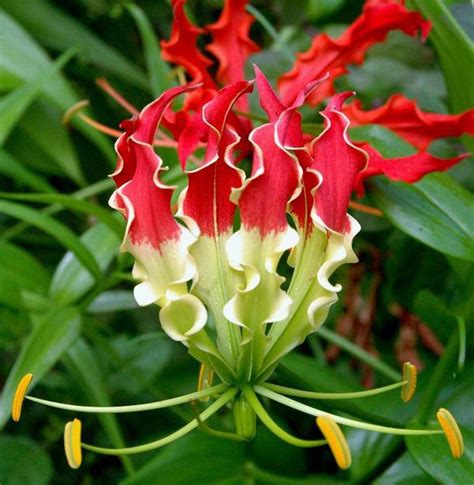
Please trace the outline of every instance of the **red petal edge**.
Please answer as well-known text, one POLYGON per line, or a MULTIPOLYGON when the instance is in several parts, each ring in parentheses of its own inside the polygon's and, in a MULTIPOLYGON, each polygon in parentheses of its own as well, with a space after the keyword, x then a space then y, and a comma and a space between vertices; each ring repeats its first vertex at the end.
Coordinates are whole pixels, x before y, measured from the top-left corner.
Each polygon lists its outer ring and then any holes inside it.
POLYGON ((474 108, 461 113, 453 115, 447 114, 428 113, 421 110, 415 101, 398 94, 394 94, 384 105, 374 109, 366 111, 362 109, 360 100, 355 100, 344 107, 343 112, 349 117, 352 126, 368 124, 381 124, 395 132, 420 150, 425 150, 433 140, 444 137, 456 137, 465 133, 474 134, 474 108))
POLYGON ((188 187, 183 194, 182 207, 182 214, 190 218, 197 224, 199 231, 202 235, 214 238, 229 231, 233 225, 236 206, 230 199, 232 190, 242 185, 243 175, 234 165, 234 150, 241 139, 232 127, 228 126, 228 120, 232 106, 245 94, 252 90, 252 82, 240 81, 224 88, 217 94, 215 98, 206 104, 202 111, 202 122, 207 130, 207 148, 203 165, 196 170, 188 171, 188 187))
POLYGON ((163 93, 159 98, 144 108, 138 117, 123 123, 125 131, 116 142, 116 149, 118 156, 117 170, 111 175, 117 185, 117 189, 112 196, 110 202, 111 206, 123 213, 127 221, 127 230, 125 238, 129 237, 132 244, 149 244, 159 250, 161 244, 167 241, 179 238, 181 231, 171 212, 170 204, 174 188, 161 183, 159 176, 163 168, 163 163, 160 157, 155 153, 152 145, 156 131, 163 117, 165 111, 176 96, 199 87, 199 85, 172 88, 163 93))
POLYGON ((421 179, 426 174, 437 171, 444 171, 450 168, 462 160, 469 156, 469 154, 463 154, 452 158, 446 159, 438 158, 426 152, 421 152, 411 156, 389 159, 385 158, 376 150, 368 144, 359 144, 369 155, 369 162, 367 168, 358 175, 356 182, 356 191, 359 196, 364 195, 364 181, 368 178, 377 175, 384 175, 395 181, 403 181, 409 183, 414 183, 421 179))
POLYGON ((349 125, 349 120, 341 111, 343 102, 355 93, 346 92, 335 95, 321 113, 325 120, 325 130, 311 143, 312 159, 311 168, 319 173, 322 178, 320 184, 314 192, 314 196, 316 213, 329 228, 338 232, 346 232, 350 230, 350 224, 347 214, 347 210, 357 175, 367 166, 367 154, 361 149, 357 147, 349 140, 347 132, 349 125))
POLYGON ((309 50, 298 55, 293 67, 290 71, 282 75, 278 81, 278 86, 284 102, 290 103, 307 84, 328 71, 331 75, 331 79, 308 100, 311 105, 315 105, 327 96, 333 93, 333 79, 347 72, 346 66, 350 64, 359 64, 363 62, 366 51, 374 44, 383 41, 391 30, 401 30, 408 35, 415 36, 420 30, 424 39, 430 30, 430 24, 424 20, 419 13, 408 11, 403 5, 393 0, 373 0, 366 2, 363 12, 348 28, 339 38, 333 39, 326 34, 322 34, 315 37, 309 50))

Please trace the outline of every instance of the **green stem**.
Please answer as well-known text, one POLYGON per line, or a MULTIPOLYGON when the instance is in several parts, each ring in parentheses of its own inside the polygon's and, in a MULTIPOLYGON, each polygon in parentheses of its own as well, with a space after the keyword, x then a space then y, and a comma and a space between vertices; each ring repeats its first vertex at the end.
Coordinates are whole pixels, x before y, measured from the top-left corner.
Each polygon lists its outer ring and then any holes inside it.
POLYGON ((462 372, 465 363, 466 353, 466 325, 465 320, 461 316, 457 316, 458 329, 459 337, 459 342, 458 365, 458 372, 462 372))
POLYGON ((398 382, 402 379, 402 375, 397 371, 374 356, 355 344, 351 342, 347 339, 324 327, 320 327, 317 331, 315 335, 324 339, 325 340, 338 346, 361 361, 369 365, 390 379, 398 382))
POLYGON ((78 412, 93 413, 99 414, 102 413, 119 413, 138 412, 165 408, 194 401, 201 398, 221 393, 228 389, 227 384, 220 384, 210 388, 173 398, 155 402, 135 405, 115 406, 92 406, 72 405, 46 400, 31 396, 25 396, 26 399, 51 407, 78 412))
POLYGON ((426 421, 428 417, 431 413, 435 404, 439 392, 443 387, 448 377, 452 372, 456 365, 458 354, 459 337, 457 332, 453 332, 442 356, 431 375, 431 377, 427 387, 424 391, 421 401, 413 421, 422 423, 426 421))
POLYGON ((252 388, 244 386, 241 390, 259 418, 263 423, 271 432, 284 441, 295 446, 306 448, 321 446, 326 444, 326 440, 305 440, 295 437, 288 433, 275 423, 266 411, 260 402, 252 388))
POLYGON ((230 388, 223 394, 212 404, 196 418, 175 432, 161 439, 142 445, 131 447, 118 449, 108 448, 104 448, 91 445, 85 443, 81 443, 82 448, 87 450, 106 455, 118 456, 123 455, 136 454, 153 450, 166 445, 182 437, 198 427, 200 423, 208 419, 228 402, 237 394, 238 390, 237 388, 230 388))
POLYGON ((291 396, 312 399, 318 399, 322 400, 327 399, 333 400, 342 399, 354 399, 367 397, 377 395, 383 393, 402 387, 407 381, 404 381, 379 388, 363 391, 351 392, 341 392, 335 393, 327 392, 315 392, 296 389, 264 382, 261 386, 272 391, 291 396))
POLYGON ((413 429, 397 428, 371 424, 362 422, 339 416, 311 407, 267 389, 261 386, 255 386, 255 391, 259 394, 294 409, 315 417, 322 416, 331 416, 337 423, 355 428, 364 430, 397 435, 421 435, 442 434, 443 430, 413 429))

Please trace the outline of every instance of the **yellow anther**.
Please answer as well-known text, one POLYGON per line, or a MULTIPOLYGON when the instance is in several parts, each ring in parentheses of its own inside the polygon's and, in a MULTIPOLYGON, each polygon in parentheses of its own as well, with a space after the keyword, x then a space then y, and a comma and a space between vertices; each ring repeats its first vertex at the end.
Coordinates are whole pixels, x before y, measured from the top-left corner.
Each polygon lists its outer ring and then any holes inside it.
POLYGON ((417 377, 417 370, 415 365, 410 362, 405 362, 403 366, 403 380, 405 382, 401 390, 401 397, 404 402, 410 401, 413 397, 416 389, 417 377))
POLYGON ((461 457, 464 452, 464 444, 462 435, 454 417, 447 409, 441 408, 437 414, 437 418, 440 425, 447 439, 453 457, 457 459, 461 457))
POLYGON ((352 459, 350 449, 346 440, 338 424, 329 416, 319 416, 316 420, 317 424, 328 443, 329 446, 338 466, 342 469, 346 469, 350 467, 352 459))
POLYGON ((14 397, 12 403, 12 417, 13 421, 17 422, 20 420, 23 402, 26 395, 27 390, 31 382, 33 376, 30 372, 21 379, 16 389, 14 397))
MULTIPOLYGON (((197 390, 199 391, 210 388, 212 386, 214 375, 214 371, 209 367, 202 363, 199 372, 197 390)), ((210 397, 211 396, 207 396, 200 399, 203 403, 209 401, 210 397)))
POLYGON ((68 463, 71 468, 76 469, 81 465, 82 461, 81 436, 81 421, 76 418, 74 420, 67 423, 65 427, 64 436, 64 444, 65 452, 68 463))

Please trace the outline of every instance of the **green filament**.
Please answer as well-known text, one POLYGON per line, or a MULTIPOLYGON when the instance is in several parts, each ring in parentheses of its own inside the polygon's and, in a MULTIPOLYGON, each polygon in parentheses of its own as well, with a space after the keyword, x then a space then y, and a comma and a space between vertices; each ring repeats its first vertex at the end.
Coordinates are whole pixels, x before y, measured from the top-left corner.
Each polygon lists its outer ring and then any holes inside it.
POLYGON ((164 408, 186 403, 215 394, 219 394, 229 388, 226 384, 220 384, 210 388, 169 399, 155 402, 135 405, 117 406, 106 406, 102 407, 92 406, 72 405, 46 400, 31 396, 25 396, 26 399, 51 407, 78 412, 93 413, 119 413, 136 412, 152 410, 164 408))

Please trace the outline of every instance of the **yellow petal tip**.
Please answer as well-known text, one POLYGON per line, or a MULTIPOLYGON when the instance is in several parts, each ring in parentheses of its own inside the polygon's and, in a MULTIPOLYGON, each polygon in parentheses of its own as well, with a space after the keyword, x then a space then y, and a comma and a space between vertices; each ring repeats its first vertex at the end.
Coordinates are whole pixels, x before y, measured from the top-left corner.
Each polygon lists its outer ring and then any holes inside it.
POLYGON ((81 427, 82 429, 81 421, 76 418, 74 420, 67 423, 65 427, 64 436, 64 444, 65 452, 68 463, 71 468, 75 469, 79 468, 82 462, 81 433, 81 427))
POLYGON ((23 403, 29 386, 33 377, 32 373, 27 373, 29 374, 24 375, 20 381, 16 389, 12 403, 12 417, 13 421, 17 422, 20 420, 23 403))
POLYGON ((405 362, 403 366, 403 380, 405 382, 401 390, 401 397, 404 402, 410 401, 413 397, 416 389, 417 377, 417 370, 415 365, 410 362, 405 362))
POLYGON ((437 414, 437 418, 440 425, 445 435, 447 440, 453 457, 456 459, 460 458, 464 452, 464 444, 462 434, 456 421, 454 417, 448 410, 444 408, 440 408, 437 414))
POLYGON ((320 416, 316 419, 316 423, 327 441, 333 455, 339 468, 344 470, 349 468, 352 461, 350 449, 346 440, 338 424, 329 416, 320 416))

